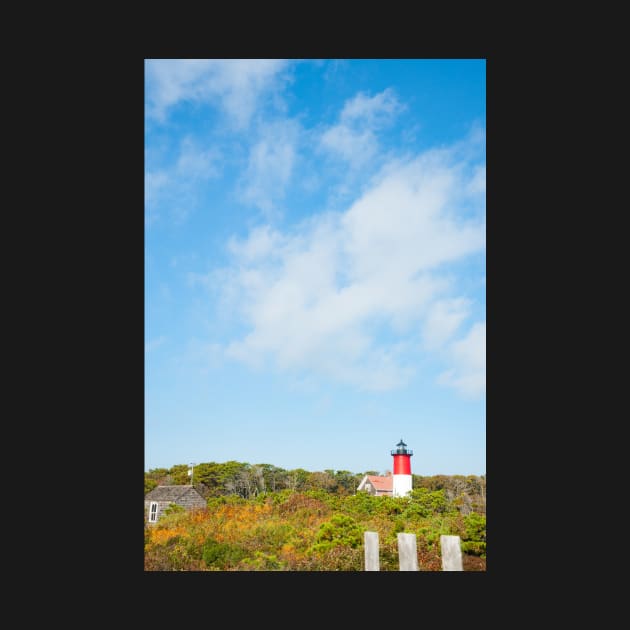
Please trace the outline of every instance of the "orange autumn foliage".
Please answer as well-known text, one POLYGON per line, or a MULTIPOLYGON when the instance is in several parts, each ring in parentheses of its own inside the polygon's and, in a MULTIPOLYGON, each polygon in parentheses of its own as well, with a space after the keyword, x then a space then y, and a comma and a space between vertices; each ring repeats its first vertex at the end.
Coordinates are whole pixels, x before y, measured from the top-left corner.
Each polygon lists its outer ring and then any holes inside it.
POLYGON ((178 536, 185 537, 189 536, 186 528, 182 526, 171 529, 155 529, 150 531, 149 536, 149 543, 152 544, 163 545, 171 539, 178 536))

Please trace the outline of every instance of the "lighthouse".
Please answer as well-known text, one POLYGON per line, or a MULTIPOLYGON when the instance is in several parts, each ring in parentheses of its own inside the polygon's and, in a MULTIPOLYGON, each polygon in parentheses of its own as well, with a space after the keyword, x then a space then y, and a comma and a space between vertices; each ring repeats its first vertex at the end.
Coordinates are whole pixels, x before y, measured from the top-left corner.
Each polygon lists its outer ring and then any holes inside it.
POLYGON ((407 495, 412 489, 412 478, 410 462, 410 457, 414 454, 401 439, 400 442, 396 445, 397 449, 390 451, 393 458, 393 488, 392 497, 402 497, 407 495))

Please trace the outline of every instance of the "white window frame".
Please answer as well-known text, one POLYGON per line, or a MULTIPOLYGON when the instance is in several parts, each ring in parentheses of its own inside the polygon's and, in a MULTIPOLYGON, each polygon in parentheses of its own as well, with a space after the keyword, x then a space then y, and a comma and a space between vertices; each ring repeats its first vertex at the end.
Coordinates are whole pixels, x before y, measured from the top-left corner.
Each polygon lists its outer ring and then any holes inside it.
POLYGON ((158 502, 151 502, 149 508, 149 522, 157 522, 158 506, 158 502))

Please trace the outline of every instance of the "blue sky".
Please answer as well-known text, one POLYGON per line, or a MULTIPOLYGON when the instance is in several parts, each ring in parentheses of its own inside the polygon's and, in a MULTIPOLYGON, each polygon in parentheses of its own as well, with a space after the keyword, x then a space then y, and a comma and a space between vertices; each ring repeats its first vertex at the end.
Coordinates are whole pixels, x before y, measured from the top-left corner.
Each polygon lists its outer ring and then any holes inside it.
POLYGON ((390 452, 401 437, 414 452, 411 472, 421 475, 486 474, 485 90, 485 59, 163 60, 145 61, 145 470, 188 463, 236 461, 310 470, 381 471, 392 469, 390 452))

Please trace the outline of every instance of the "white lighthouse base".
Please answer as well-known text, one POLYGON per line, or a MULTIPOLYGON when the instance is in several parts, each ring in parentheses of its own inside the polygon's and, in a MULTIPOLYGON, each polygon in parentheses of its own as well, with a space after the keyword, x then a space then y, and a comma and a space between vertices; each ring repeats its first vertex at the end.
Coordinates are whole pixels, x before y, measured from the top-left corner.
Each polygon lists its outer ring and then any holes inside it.
POLYGON ((393 477, 393 497, 402 497, 407 495, 411 492, 412 488, 412 475, 408 475, 395 474, 393 477))

